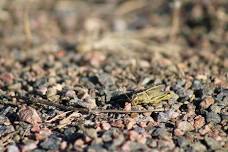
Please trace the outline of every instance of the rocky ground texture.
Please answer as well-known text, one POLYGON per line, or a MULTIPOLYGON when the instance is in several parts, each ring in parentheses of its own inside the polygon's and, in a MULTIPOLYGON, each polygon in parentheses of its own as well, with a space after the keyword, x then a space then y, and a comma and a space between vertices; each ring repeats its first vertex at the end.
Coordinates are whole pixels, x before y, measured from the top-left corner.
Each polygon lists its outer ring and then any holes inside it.
POLYGON ((1 0, 0 5, 0 133, 0 151, 19 152, 31 151, 35 152, 52 151, 86 151, 91 152, 122 151, 190 151, 194 152, 211 151, 228 151, 228 34, 228 2, 224 0, 203 0, 197 1, 185 0, 181 1, 149 0, 132 1, 112 0, 87 0, 67 1, 53 0, 13 1, 1 0), (156 105, 132 105, 132 95, 151 87, 163 84, 165 91, 172 91, 176 94, 175 98, 161 102, 156 105), (108 113, 80 111, 74 108, 82 108, 91 110, 108 110, 113 109, 125 111, 163 109, 157 112, 131 113, 108 113))

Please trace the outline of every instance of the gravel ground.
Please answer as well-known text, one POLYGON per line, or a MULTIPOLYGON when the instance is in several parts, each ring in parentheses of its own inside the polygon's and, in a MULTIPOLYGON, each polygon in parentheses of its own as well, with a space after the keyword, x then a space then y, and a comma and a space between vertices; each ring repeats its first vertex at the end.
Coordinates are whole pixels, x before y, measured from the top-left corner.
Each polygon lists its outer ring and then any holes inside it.
POLYGON ((0 134, 0 151, 16 152, 71 151, 105 152, 110 151, 177 151, 190 151, 194 152, 211 151, 228 151, 228 46, 228 4, 226 0, 203 0, 197 1, 185 0, 181 1, 149 0, 132 1, 112 0, 103 0, 67 1, 53 0, 13 1, 1 0, 0 5, 0 134), (169 98, 162 98, 163 100, 148 100, 144 91, 153 86, 163 86, 159 93, 171 92, 174 94, 169 98), (142 104, 133 104, 134 99, 141 93, 143 94, 142 104), (153 103, 159 101, 158 105, 153 103))

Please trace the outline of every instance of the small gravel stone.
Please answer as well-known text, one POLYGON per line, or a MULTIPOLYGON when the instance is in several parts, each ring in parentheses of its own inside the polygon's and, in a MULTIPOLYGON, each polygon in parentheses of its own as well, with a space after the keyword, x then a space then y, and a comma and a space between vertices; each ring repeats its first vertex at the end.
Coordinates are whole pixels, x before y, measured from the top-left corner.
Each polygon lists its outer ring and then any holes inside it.
POLYGON ((186 121, 179 121, 181 122, 177 122, 177 128, 185 132, 186 131, 190 131, 194 129, 194 128, 191 123, 190 123, 186 121))
POLYGON ((71 90, 68 90, 65 94, 65 96, 71 98, 75 98, 76 96, 76 95, 75 91, 71 90))
POLYGON ((131 141, 127 141, 122 147, 122 150, 125 151, 147 151, 148 150, 145 144, 141 144, 136 142, 131 141))
POLYGON ((203 117, 199 115, 200 116, 196 116, 194 119, 194 126, 196 129, 200 128, 205 124, 205 120, 204 117, 203 117))
POLYGON ((219 142, 214 139, 210 137, 205 137, 205 141, 208 146, 213 150, 221 149, 219 148, 221 147, 219 142))
POLYGON ((219 114, 212 112, 208 112, 206 115, 206 120, 208 123, 211 122, 216 123, 220 123, 221 121, 221 116, 220 118, 219 114))
POLYGON ((102 138, 104 142, 108 142, 112 140, 112 133, 110 131, 106 131, 102 136, 102 138))
POLYGON ((178 137, 177 140, 177 144, 181 147, 185 147, 190 144, 189 143, 184 137, 183 137, 178 137))
POLYGON ((54 150, 58 149, 61 142, 61 139, 57 137, 53 136, 50 137, 44 141, 40 143, 40 145, 43 149, 50 150, 54 150))
POLYGON ((215 113, 220 113, 221 111, 221 106, 219 106, 216 104, 210 106, 210 110, 215 113))
POLYGON ((66 128, 64 131, 64 134, 67 140, 70 141, 74 141, 76 137, 76 128, 74 127, 68 127, 70 128, 66 128))
POLYGON ((9 145, 7 148, 7 152, 20 152, 19 148, 15 145, 9 145))
POLYGON ((209 96, 206 97, 202 100, 200 104, 201 108, 206 109, 213 104, 214 104, 214 100, 213 97, 209 96))
POLYGON ((103 122, 101 123, 102 129, 107 130, 108 130, 112 127, 111 126, 108 122, 103 122))
POLYGON ((165 122, 169 121, 169 114, 166 112, 161 112, 159 113, 157 118, 159 122, 165 122))
POLYGON ((192 88, 195 90, 199 90, 203 88, 201 81, 197 80, 194 80, 192 84, 192 88))
POLYGON ((166 129, 162 128, 159 128, 155 129, 156 130, 152 133, 152 137, 153 136, 165 139, 169 134, 166 129))
POLYGON ((49 97, 57 94, 57 90, 55 88, 51 87, 52 88, 48 88, 47 93, 47 97, 49 97))
POLYGON ((103 145, 101 144, 93 144, 90 146, 89 147, 87 151, 88 152, 107 152, 107 150, 103 148, 103 145))
POLYGON ((221 114, 222 119, 228 121, 228 113, 224 113, 226 114, 221 114))
POLYGON ((196 142, 196 143, 192 145, 193 150, 197 152, 205 152, 207 149, 204 145, 199 142, 196 142))
POLYGON ((47 87, 43 87, 45 86, 41 87, 36 90, 38 94, 43 95, 45 95, 47 91, 47 87))
POLYGON ((174 130, 175 137, 176 136, 180 136, 184 135, 184 133, 180 128, 179 130, 178 128, 174 130))

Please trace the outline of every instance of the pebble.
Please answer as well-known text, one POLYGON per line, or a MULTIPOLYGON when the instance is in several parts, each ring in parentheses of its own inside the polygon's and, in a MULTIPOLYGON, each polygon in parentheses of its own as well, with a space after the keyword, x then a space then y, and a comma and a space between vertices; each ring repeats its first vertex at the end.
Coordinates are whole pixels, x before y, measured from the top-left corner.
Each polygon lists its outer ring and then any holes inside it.
POLYGON ((220 113, 221 111, 221 106, 216 105, 218 104, 214 104, 210 106, 210 110, 215 113, 220 113))
POLYGON ((32 124, 32 125, 36 125, 42 122, 42 121, 39 115, 35 109, 31 107, 27 106, 24 106, 20 109, 19 114, 19 119, 22 121, 32 124))
POLYGON ((219 116, 220 115, 214 112, 208 112, 206 115, 206 120, 209 124, 209 122, 216 123, 220 123, 221 121, 221 117, 219 116))
POLYGON ((192 145, 192 149, 197 152, 203 152, 207 151, 207 150, 206 146, 205 146, 199 142, 197 142, 192 145))
POLYGON ((107 152, 107 150, 105 148, 104 149, 102 144, 92 144, 92 145, 88 147, 87 152, 107 152))
POLYGON ((213 97, 209 96, 206 97, 202 100, 200 104, 201 108, 206 109, 210 107, 208 106, 212 106, 210 105, 214 104, 215 101, 214 101, 213 97))
POLYGON ((188 141, 183 137, 177 137, 177 144, 181 147, 185 147, 189 145, 189 141, 188 141))
POLYGON ((104 142, 108 142, 112 140, 112 133, 110 131, 106 131, 102 136, 102 138, 104 142))
POLYGON ((228 106, 228 96, 225 96, 222 101, 221 99, 218 103, 219 106, 223 107, 228 106))
POLYGON ((153 136, 161 138, 166 139, 169 134, 166 129, 162 128, 159 128, 155 129, 156 130, 152 133, 152 137, 153 136))
POLYGON ((7 148, 7 152, 20 152, 19 148, 15 145, 9 145, 7 148))
POLYGON ((179 130, 178 128, 174 130, 174 135, 176 136, 180 136, 184 135, 184 133, 180 128, 179 130))
POLYGON ((191 123, 190 123, 187 121, 180 121, 178 122, 177 123, 177 128, 185 132, 188 131, 190 131, 194 129, 194 128, 191 123))
POLYGON ((101 123, 102 129, 107 130, 108 130, 112 127, 111 126, 108 122, 103 122, 101 123))
POLYGON ((65 94, 65 96, 71 98, 75 98, 76 96, 76 95, 75 91, 71 90, 68 90, 65 94))
POLYGON ((224 113, 226 114, 221 114, 222 119, 226 121, 228 121, 228 113, 224 113))
POLYGON ((148 151, 148 150, 145 144, 141 144, 136 142, 131 141, 127 141, 122 147, 122 150, 125 151, 148 151))
POLYGON ((56 95, 57 93, 57 89, 52 87, 50 89, 49 87, 46 94, 48 99, 52 101, 55 101, 57 97, 56 95))
POLYGON ((219 148, 221 147, 219 142, 210 137, 207 137, 206 135, 205 140, 206 144, 213 150, 221 149, 219 148))
POLYGON ((205 120, 204 117, 203 117, 199 115, 195 117, 194 120, 194 126, 196 129, 200 128, 205 124, 205 120))
POLYGON ((201 81, 197 80, 194 80, 192 84, 192 88, 195 90, 201 90, 203 87, 201 81))
POLYGON ((82 139, 77 139, 74 143, 74 148, 76 149, 80 147, 80 148, 84 146, 85 143, 84 142, 82 139))
POLYGON ((57 150, 59 148, 61 141, 61 139, 55 136, 52 136, 48 138, 44 141, 40 143, 40 145, 43 149, 50 150, 57 150))
POLYGON ((155 148, 157 145, 157 141, 151 138, 149 139, 148 139, 146 143, 147 143, 147 145, 151 148, 155 148))
POLYGON ((67 140, 70 141, 74 141, 76 138, 77 132, 76 134, 77 131, 75 127, 71 127, 67 128, 64 130, 64 134, 67 140))
POLYGON ((133 127, 136 123, 136 120, 131 118, 128 118, 126 124, 128 130, 129 128, 129 130, 133 128, 133 127))
POLYGON ((169 114, 166 112, 159 112, 157 119, 159 122, 165 122, 169 121, 169 114))
POLYGON ((43 87, 45 86, 41 87, 36 90, 38 94, 43 95, 45 95, 47 92, 47 87, 43 87))
POLYGON ((46 152, 46 150, 40 149, 39 148, 32 151, 33 152, 46 152))

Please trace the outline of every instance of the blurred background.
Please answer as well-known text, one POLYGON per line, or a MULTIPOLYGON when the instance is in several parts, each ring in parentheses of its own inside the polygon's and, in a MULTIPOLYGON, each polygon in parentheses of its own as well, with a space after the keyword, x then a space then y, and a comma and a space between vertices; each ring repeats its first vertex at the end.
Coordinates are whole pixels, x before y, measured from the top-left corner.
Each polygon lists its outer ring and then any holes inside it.
MULTIPOLYGON (((120 59, 131 59, 130 63, 143 68, 152 65, 156 67, 171 65, 174 71, 182 71, 181 73, 187 72, 189 67, 195 71, 209 75, 223 75, 227 72, 228 66, 228 53, 227 49, 228 41, 228 0, 159 0, 74 0, 70 1, 60 0, 1 0, 0 3, 0 54, 3 58, 11 56, 12 62, 15 60, 27 60, 28 56, 34 60, 39 60, 57 52, 59 57, 63 57, 66 55, 75 56, 75 63, 79 65, 85 65, 89 64, 96 67, 108 57, 116 57, 112 62, 118 61, 120 59), (207 68, 204 67, 207 63, 207 68)), ((52 56, 46 60, 51 60, 52 56)))
POLYGON ((1 50, 10 50, 14 49, 25 50, 29 48, 38 49, 49 49, 53 50, 62 48, 80 51, 89 51, 92 49, 108 49, 113 50, 118 49, 122 51, 126 49, 133 48, 137 50, 147 46, 147 49, 163 50, 171 47, 176 51, 180 50, 182 46, 212 50, 222 45, 227 43, 228 39, 227 30, 228 27, 227 22, 228 18, 227 16, 228 4, 227 0, 174 0, 167 1, 163 0, 71 0, 18 0, 0 0, 0 36, 1 46, 1 50), (112 48, 106 45, 109 43, 114 43, 112 45, 117 48, 112 48))

